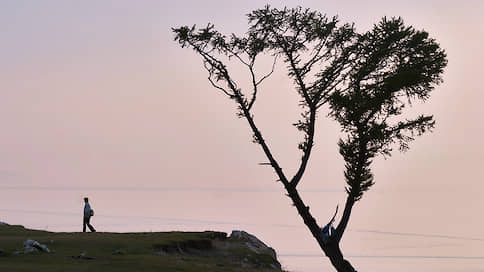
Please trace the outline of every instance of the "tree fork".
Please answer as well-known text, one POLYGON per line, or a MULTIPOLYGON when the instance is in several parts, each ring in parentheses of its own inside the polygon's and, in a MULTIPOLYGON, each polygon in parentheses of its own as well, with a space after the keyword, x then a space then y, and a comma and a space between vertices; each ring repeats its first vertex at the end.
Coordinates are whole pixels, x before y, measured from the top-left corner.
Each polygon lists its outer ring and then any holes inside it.
MULTIPOLYGON (((287 190, 288 194, 302 219, 318 243, 325 254, 329 259, 338 272, 357 272, 348 261, 344 258, 339 246, 340 241, 341 237, 338 236, 334 237, 330 237, 328 241, 323 241, 322 231, 320 227, 317 223, 315 219, 311 214, 309 210, 309 207, 305 205, 298 192, 296 188, 290 184, 284 187, 287 190)), ((348 202, 345 208, 345 213, 348 206, 348 202)), ((349 212, 347 217, 346 224, 349 217, 349 212)), ((351 212, 351 207, 349 209, 351 212)))

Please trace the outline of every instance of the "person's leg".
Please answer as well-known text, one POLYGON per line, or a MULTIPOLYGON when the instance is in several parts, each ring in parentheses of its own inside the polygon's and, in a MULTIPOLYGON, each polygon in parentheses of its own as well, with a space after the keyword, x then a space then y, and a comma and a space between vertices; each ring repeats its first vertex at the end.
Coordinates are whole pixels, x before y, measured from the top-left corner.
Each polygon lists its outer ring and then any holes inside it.
POLYGON ((86 232, 86 217, 83 217, 83 232, 86 232))
POLYGON ((95 232, 96 231, 90 223, 90 217, 87 217, 87 225, 89 228, 91 232, 95 232))

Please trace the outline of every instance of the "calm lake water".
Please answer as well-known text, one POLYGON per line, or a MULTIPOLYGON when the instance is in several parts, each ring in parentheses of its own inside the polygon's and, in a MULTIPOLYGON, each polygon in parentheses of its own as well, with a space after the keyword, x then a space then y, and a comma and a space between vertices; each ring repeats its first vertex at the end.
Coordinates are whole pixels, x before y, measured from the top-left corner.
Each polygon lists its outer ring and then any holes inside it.
MULTIPOLYGON (((275 249, 284 268, 292 272, 334 271, 326 258, 322 256, 320 251, 294 210, 282 196, 280 192, 266 191, 250 192, 215 190, 177 190, 162 188, 135 189, 129 188, 114 190, 108 188, 92 190, 41 188, 22 189, 16 188, 3 188, 0 193, 0 220, 12 224, 20 224, 30 228, 41 229, 52 231, 81 231, 83 201, 82 196, 89 195, 92 207, 97 212, 92 222, 98 231, 122 232, 141 231, 170 231, 174 230, 189 231, 217 230, 226 232, 241 229, 253 234, 275 249), (189 200, 197 199, 196 204, 189 200)), ((460 231, 458 222, 449 221, 450 227, 441 228, 419 227, 421 221, 432 220, 419 214, 396 216, 375 224, 374 215, 368 214, 359 215, 355 213, 353 221, 343 239, 342 248, 348 259, 359 271, 387 271, 484 272, 484 235, 479 235, 479 231, 472 229, 460 231)), ((308 199, 335 198, 341 193, 308 193, 308 199)), ((329 218, 335 207, 320 208, 327 211, 323 217, 329 218)), ((440 220, 439 212, 427 216, 435 216, 436 221, 440 220)))

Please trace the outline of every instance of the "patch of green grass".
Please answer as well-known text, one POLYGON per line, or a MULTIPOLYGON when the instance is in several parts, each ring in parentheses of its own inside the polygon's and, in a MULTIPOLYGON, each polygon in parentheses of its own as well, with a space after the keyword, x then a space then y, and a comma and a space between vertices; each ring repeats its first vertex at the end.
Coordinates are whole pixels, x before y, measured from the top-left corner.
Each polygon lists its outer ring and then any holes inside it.
POLYGON ((0 225, 0 248, 4 253, 0 255, 0 271, 22 272, 26 271, 47 271, 52 272, 69 271, 74 272, 111 271, 130 272, 134 271, 195 272, 203 271, 212 272, 244 272, 281 271, 276 269, 271 269, 269 263, 274 260, 268 255, 255 253, 235 242, 226 251, 219 248, 207 249, 197 249, 197 245, 207 245, 207 239, 212 239, 220 234, 209 232, 164 232, 142 233, 61 233, 25 229, 21 226, 10 226, 0 225), (28 239, 32 239, 46 245, 52 253, 13 254, 14 251, 21 251, 23 247, 23 242, 28 239), (195 246, 195 250, 167 253, 159 253, 160 248, 172 247, 176 251, 181 245, 195 246), (245 258, 252 264, 249 268, 241 262, 245 258), (82 254, 93 259, 77 258, 82 254))

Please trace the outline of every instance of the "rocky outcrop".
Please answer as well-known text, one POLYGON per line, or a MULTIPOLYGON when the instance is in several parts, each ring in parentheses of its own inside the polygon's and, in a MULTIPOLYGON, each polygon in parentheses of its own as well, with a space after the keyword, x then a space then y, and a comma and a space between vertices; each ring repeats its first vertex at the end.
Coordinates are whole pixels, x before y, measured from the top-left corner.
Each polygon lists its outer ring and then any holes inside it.
POLYGON ((275 259, 277 259, 276 252, 273 248, 269 247, 255 236, 244 231, 237 230, 233 230, 229 238, 230 239, 235 240, 239 240, 244 241, 247 247, 251 250, 257 254, 268 254, 274 258, 275 259))
POLYGON ((222 258, 225 263, 233 267, 241 267, 245 269, 253 269, 253 271, 258 271, 265 269, 264 271, 282 271, 281 266, 277 259, 275 250, 269 247, 255 236, 244 231, 234 230, 228 238, 226 233, 220 232, 206 232, 200 233, 196 239, 189 239, 153 244, 153 255, 158 256, 177 255, 188 256, 209 257, 215 259, 222 258))

